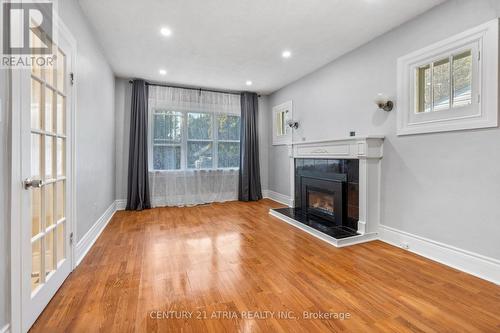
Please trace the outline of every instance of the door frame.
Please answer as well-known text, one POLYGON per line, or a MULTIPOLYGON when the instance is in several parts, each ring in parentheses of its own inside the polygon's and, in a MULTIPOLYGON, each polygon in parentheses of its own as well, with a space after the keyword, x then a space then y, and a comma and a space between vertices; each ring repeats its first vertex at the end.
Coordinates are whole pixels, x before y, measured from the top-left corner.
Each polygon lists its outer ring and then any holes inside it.
MULTIPOLYGON (((10 135, 11 143, 11 150, 10 209, 10 224, 11 230, 10 234, 11 302, 11 323, 10 332, 22 332, 22 315, 23 311, 22 296, 22 232, 21 228, 22 216, 22 195, 24 190, 21 182, 22 172, 21 154, 22 144, 22 112, 24 105, 22 86, 22 72, 28 69, 10 69, 11 127, 10 135)), ((69 256, 71 271, 76 267, 75 253, 76 243, 76 169, 76 117, 77 95, 77 83, 75 79, 68 87, 71 91, 70 106, 66 111, 71 117, 69 138, 71 142, 71 152, 70 157, 71 163, 70 173, 71 179, 69 191, 71 192, 71 211, 67 213, 71 220, 68 225, 73 233, 73 240, 70 245, 70 252, 69 256)), ((58 15, 54 13, 53 18, 53 28, 59 36, 63 36, 68 42, 72 49, 70 62, 73 76, 76 76, 77 44, 76 40, 68 28, 58 15)))

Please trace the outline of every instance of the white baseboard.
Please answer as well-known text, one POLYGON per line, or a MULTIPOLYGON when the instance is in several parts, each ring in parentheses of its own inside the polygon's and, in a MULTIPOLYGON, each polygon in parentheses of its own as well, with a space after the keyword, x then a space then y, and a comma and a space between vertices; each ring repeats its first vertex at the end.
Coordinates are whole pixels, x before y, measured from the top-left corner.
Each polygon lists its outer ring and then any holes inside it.
POLYGON ((276 192, 269 190, 263 190, 262 193, 264 198, 267 198, 275 201, 293 208, 294 200, 292 197, 276 192))
POLYGON ((114 201, 103 214, 83 237, 76 245, 76 266, 78 266, 95 242, 99 236, 105 228, 117 210, 117 201, 114 201))
POLYGON ((269 190, 265 189, 262 189, 262 194, 263 198, 269 198, 269 190))
POLYGON ((410 251, 417 254, 478 277, 494 283, 500 286, 500 260, 488 257, 425 238, 383 225, 379 225, 379 230, 380 240, 395 246, 406 248, 410 251))
POLYGON ((10 324, 6 324, 5 326, 0 329, 0 333, 10 333, 10 324))
POLYGON ((121 211, 126 209, 127 200, 125 199, 119 199, 115 201, 116 203, 116 209, 117 211, 121 211))

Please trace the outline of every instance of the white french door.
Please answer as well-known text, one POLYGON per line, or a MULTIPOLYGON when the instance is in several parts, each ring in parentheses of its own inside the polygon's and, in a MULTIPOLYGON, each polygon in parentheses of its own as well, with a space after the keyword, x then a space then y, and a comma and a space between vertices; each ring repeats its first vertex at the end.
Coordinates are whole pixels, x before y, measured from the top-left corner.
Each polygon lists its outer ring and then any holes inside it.
MULTIPOLYGON (((24 332, 30 328, 72 270, 72 187, 73 177, 72 154, 72 73, 74 47, 67 35, 59 31, 57 44, 52 42, 57 61, 51 67, 41 67, 33 66, 30 70, 17 68, 15 76, 19 82, 20 116, 20 185, 20 241, 20 280, 21 298, 20 329, 24 332)), ((33 32, 31 38, 33 43, 41 42, 33 32)))

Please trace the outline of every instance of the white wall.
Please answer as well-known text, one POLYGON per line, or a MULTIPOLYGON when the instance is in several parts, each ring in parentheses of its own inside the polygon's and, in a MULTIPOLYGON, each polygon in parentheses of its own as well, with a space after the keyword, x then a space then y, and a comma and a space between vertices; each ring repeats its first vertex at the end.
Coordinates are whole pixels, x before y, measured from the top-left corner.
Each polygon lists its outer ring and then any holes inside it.
MULTIPOLYGON (((76 167, 77 173, 76 183, 77 189, 77 240, 81 238, 104 212, 115 199, 115 186, 114 169, 115 165, 114 132, 114 76, 89 25, 88 25, 76 0, 59 1, 59 15, 77 40, 77 58, 76 79, 77 84, 76 133, 77 145, 76 149, 77 163, 76 167)), ((0 70, 0 97, 2 101, 2 120, 0 124, 0 248, 0 329, 10 322, 10 271, 9 267, 10 237, 9 189, 10 179, 10 155, 7 129, 9 122, 10 109, 5 103, 9 95, 7 88, 8 84, 5 70, 0 70)))
POLYGON ((76 168, 77 176, 76 182, 77 192, 77 241, 81 239, 90 228, 115 200, 115 148, 114 75, 104 55, 92 29, 87 22, 76 0, 68 1, 59 1, 60 15, 78 41, 76 78, 77 86, 76 135, 77 145, 76 150, 77 164, 76 168))
MULTIPOLYGON (((493 258, 500 259, 500 211, 497 207, 500 200, 500 129, 475 130, 400 137, 396 136, 396 109, 389 113, 377 110, 373 102, 376 93, 381 92, 396 97, 396 61, 398 57, 500 16, 500 1, 476 0, 451 0, 382 36, 278 91, 270 96, 270 107, 291 99, 294 103, 294 116, 301 126, 293 139, 300 140, 304 137, 308 140, 325 139, 348 136, 351 129, 359 134, 386 134, 382 172, 382 223, 391 227, 493 258)), ((290 196, 288 160, 285 147, 270 147, 269 160, 269 189, 290 196)))
POLYGON ((116 129, 115 136, 116 148, 116 184, 115 191, 117 200, 127 200, 127 187, 128 167, 130 122, 131 106, 131 100, 132 86, 127 79, 116 78, 115 85, 115 107, 116 129))
MULTIPOLYGON (((116 196, 117 200, 126 200, 127 196, 128 153, 129 141, 130 119, 131 98, 132 86, 129 82, 130 79, 116 78, 115 89, 115 104, 116 126, 116 196)), ((269 132, 270 128, 268 124, 269 117, 266 116, 269 109, 268 96, 260 96, 259 101, 258 128, 259 136, 259 153, 261 172, 261 183, 263 191, 268 189, 268 169, 269 132)))

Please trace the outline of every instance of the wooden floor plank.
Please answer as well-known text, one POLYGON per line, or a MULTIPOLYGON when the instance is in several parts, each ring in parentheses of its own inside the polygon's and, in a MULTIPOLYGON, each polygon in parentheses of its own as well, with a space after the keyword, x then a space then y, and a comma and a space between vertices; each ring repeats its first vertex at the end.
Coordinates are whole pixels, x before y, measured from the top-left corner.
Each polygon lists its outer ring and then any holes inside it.
POLYGON ((337 249, 269 215, 268 209, 281 206, 269 199, 252 203, 231 202, 186 208, 164 208, 138 212, 117 212, 83 261, 68 278, 33 326, 31 332, 349 332, 497 332, 500 328, 500 287, 496 285, 378 241, 337 249), (349 314, 347 319, 303 319, 303 311, 315 313, 349 314), (249 317, 260 312, 260 317, 249 317))

